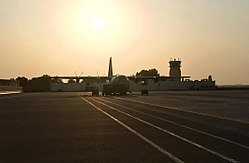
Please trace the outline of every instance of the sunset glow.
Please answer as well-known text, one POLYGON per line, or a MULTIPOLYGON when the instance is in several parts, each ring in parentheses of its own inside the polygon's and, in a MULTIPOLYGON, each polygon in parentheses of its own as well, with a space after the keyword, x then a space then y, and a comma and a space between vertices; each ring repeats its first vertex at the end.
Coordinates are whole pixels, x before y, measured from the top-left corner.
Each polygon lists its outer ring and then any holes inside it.
POLYGON ((229 80, 233 83, 248 83, 249 79, 243 76, 249 73, 247 67, 249 58, 248 51, 249 38, 248 29, 249 1, 243 0, 236 1, 228 0, 211 1, 159 0, 155 1, 113 0, 76 0, 55 2, 47 0, 28 1, 22 2, 18 0, 6 1, 1 2, 0 9, 0 32, 1 36, 0 45, 1 56, 0 75, 4 78, 15 77, 22 74, 28 77, 37 76, 47 73, 52 75, 71 74, 76 70, 85 74, 94 75, 97 71, 101 74, 106 74, 107 61, 109 57, 113 56, 116 73, 131 75, 142 69, 156 68, 163 75, 168 75, 169 69, 167 61, 171 58, 182 58, 184 69, 183 74, 190 74, 194 80, 205 77, 211 73, 217 81, 224 83, 229 80), (220 68, 221 60, 224 67, 220 68))
POLYGON ((99 30, 103 29, 105 24, 104 19, 101 17, 96 17, 92 19, 91 24, 94 29, 98 29, 99 30))

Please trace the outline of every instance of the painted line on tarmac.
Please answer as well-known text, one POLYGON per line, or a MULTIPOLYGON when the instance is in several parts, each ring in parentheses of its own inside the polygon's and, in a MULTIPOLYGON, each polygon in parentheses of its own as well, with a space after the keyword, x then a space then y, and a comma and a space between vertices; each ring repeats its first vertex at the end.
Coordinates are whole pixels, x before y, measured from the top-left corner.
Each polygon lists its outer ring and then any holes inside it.
POLYGON ((184 162, 172 154, 170 153, 169 152, 158 145, 141 134, 124 123, 117 119, 100 108, 93 104, 93 103, 82 97, 80 98, 82 99, 89 104, 107 116, 125 128, 147 143, 162 153, 167 156, 174 161, 178 163, 184 163, 184 162))
POLYGON ((153 106, 162 108, 176 111, 190 113, 204 116, 214 118, 220 119, 224 120, 229 121, 240 123, 247 124, 248 126, 249 122, 236 119, 229 118, 216 116, 208 114, 197 112, 186 110, 181 109, 173 107, 169 107, 161 105, 149 103, 137 100, 127 99, 128 98, 113 97, 115 99, 126 101, 137 102, 135 103, 140 103, 153 106))
POLYGON ((113 110, 130 117, 147 125, 157 129, 166 133, 181 140, 186 142, 190 144, 206 151, 212 154, 221 158, 230 162, 236 163, 240 162, 234 159, 219 153, 210 149, 199 144, 187 139, 180 136, 174 133, 162 128, 151 123, 134 116, 131 115, 125 112, 108 105, 95 99, 93 100, 113 110))
POLYGON ((193 127, 189 127, 175 122, 156 116, 140 111, 132 109, 128 107, 118 104, 114 102, 112 102, 103 98, 100 98, 103 100, 110 103, 120 107, 123 107, 124 108, 132 111, 135 112, 145 115, 149 116, 156 119, 166 122, 179 126, 183 128, 191 130, 202 134, 205 135, 212 137, 225 142, 233 144, 246 149, 249 150, 249 146, 241 144, 237 142, 215 135, 208 133, 207 132, 192 128, 193 127))
POLYGON ((0 91, 0 95, 5 95, 14 94, 18 94, 23 92, 21 91, 0 91))

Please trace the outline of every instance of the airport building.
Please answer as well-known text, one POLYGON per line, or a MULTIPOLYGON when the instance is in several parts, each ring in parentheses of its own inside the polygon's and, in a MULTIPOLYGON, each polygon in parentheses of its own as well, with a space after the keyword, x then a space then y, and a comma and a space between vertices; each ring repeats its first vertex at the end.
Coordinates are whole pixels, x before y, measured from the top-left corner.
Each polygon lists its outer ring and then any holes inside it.
MULTIPOLYGON (((180 59, 177 60, 175 59, 169 61, 169 76, 151 76, 153 77, 148 76, 139 78, 133 77, 128 77, 130 82, 130 91, 140 91, 144 89, 146 89, 150 91, 157 91, 180 90, 209 90, 216 89, 215 82, 210 74, 206 79, 198 80, 192 80, 191 81, 190 76, 182 76, 181 67, 181 63, 182 63, 180 59)), ((103 90, 103 86, 106 82, 102 80, 101 81, 96 78, 96 79, 91 81, 91 82, 71 83, 51 83, 50 87, 51 91, 85 91, 92 90, 90 89, 96 87, 101 91, 103 90)), ((110 64, 109 66, 109 72, 110 70, 110 64)), ((111 68, 112 70, 112 66, 111 64, 111 68)))
POLYGON ((157 79, 147 79, 146 84, 138 83, 131 81, 130 89, 133 90, 138 91, 144 89, 146 89, 156 91, 176 90, 208 90, 215 89, 216 87, 211 75, 209 75, 206 79, 198 80, 192 80, 191 81, 190 76, 182 76, 181 73, 181 62, 178 58, 178 60, 174 59, 169 61, 169 76, 161 76, 157 79))
POLYGON ((19 87, 19 85, 18 81, 17 81, 13 79, 7 80, 9 79, 0 79, 0 92, 9 91, 21 91, 22 89, 23 88, 19 87))

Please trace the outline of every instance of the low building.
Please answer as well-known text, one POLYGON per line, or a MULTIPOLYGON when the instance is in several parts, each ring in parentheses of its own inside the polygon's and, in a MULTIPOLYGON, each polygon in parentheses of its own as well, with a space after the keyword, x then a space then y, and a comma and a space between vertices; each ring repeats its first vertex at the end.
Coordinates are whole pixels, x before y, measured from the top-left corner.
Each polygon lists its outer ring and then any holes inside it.
POLYGON ((18 81, 17 81, 13 79, 0 79, 0 92, 13 91, 18 91, 18 92, 22 91, 22 87, 19 87, 19 85, 18 81))
POLYGON ((169 76, 162 76, 155 79, 148 79, 147 81, 145 77, 145 80, 146 84, 139 82, 131 81, 130 88, 131 91, 138 91, 143 89, 147 89, 153 91, 157 91, 178 90, 205 90, 216 89, 215 82, 215 80, 214 82, 211 75, 209 75, 206 79, 198 80, 192 80, 191 81, 190 76, 182 76, 181 73, 181 62, 178 58, 178 60, 174 59, 169 61, 169 65, 170 69, 169 72, 169 76))

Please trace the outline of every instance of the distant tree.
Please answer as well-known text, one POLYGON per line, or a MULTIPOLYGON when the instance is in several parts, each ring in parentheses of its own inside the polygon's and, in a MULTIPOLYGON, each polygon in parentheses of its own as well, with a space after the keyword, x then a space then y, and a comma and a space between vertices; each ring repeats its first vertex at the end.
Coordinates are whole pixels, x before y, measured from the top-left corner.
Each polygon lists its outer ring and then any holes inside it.
POLYGON ((50 83, 52 83, 52 80, 50 76, 48 75, 44 75, 40 77, 31 78, 33 79, 29 80, 29 89, 30 91, 39 92, 45 92, 50 91, 50 83))
POLYGON ((157 71, 154 67, 153 69, 145 70, 141 70, 141 71, 136 73, 136 77, 143 76, 160 76, 159 72, 158 74, 158 69, 157 71))
POLYGON ((51 77, 48 75, 46 74, 42 76, 37 78, 38 79, 47 80, 51 80, 51 77))
POLYGON ((25 77, 17 77, 16 80, 17 81, 19 82, 19 86, 25 87, 28 86, 29 82, 27 78, 25 77))

